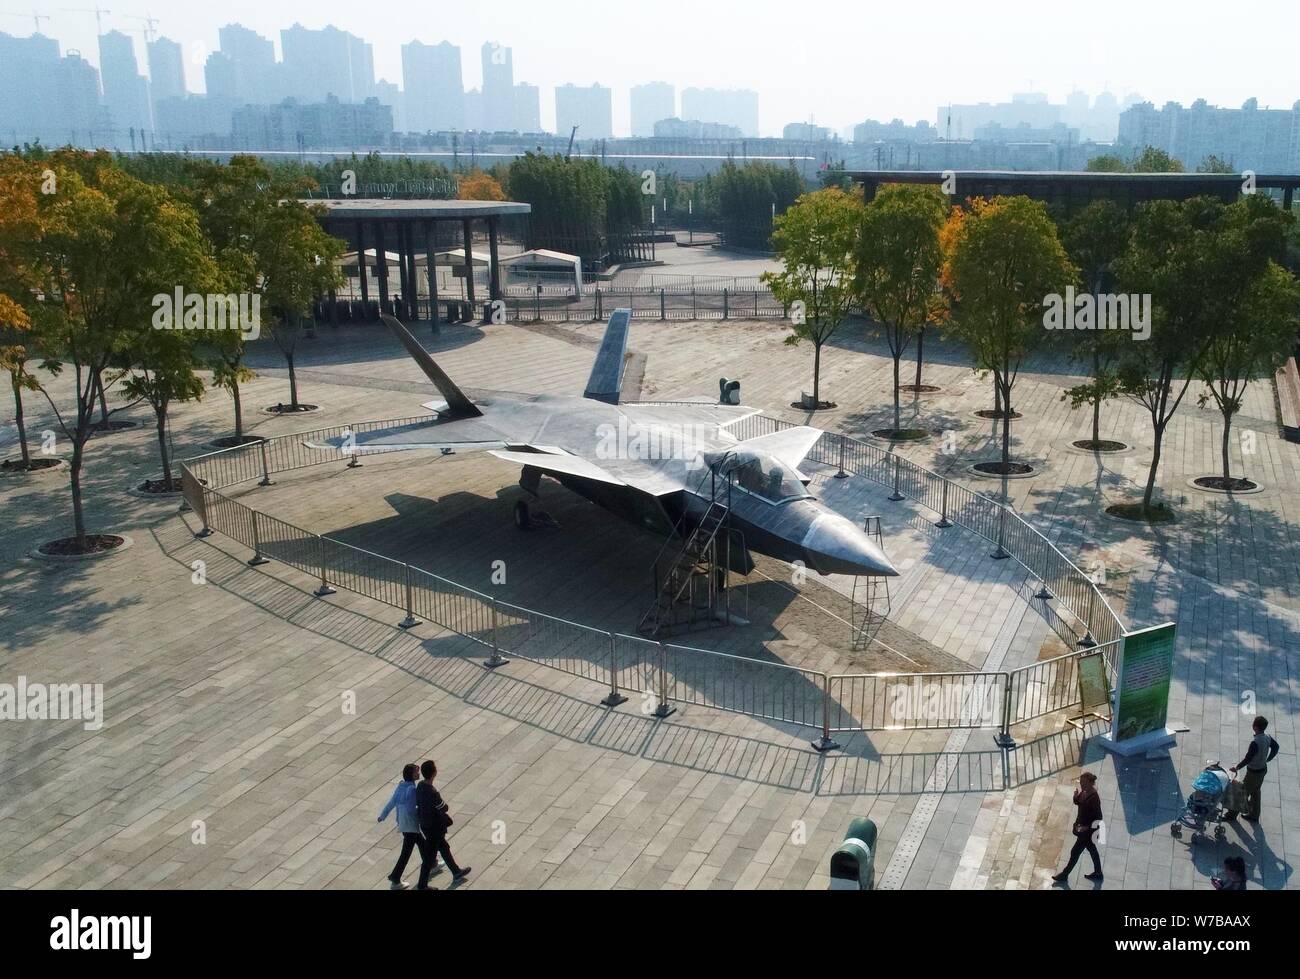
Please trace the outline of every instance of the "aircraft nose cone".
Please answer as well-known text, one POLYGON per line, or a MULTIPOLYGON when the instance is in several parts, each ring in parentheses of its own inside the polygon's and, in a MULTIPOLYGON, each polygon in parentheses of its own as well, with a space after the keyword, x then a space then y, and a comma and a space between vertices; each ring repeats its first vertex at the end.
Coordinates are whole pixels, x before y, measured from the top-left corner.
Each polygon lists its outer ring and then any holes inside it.
POLYGON ((847 518, 832 513, 822 513, 815 517, 802 542, 808 565, 819 573, 882 576, 897 576, 899 572, 882 550, 865 532, 847 518))

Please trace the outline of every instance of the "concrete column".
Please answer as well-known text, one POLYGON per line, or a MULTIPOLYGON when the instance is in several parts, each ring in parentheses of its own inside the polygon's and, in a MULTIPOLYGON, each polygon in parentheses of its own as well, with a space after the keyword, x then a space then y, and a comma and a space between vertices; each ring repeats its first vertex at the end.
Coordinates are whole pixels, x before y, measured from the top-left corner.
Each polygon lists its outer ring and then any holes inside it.
POLYGON ((396 247, 398 255, 399 271, 399 285, 402 302, 409 302, 411 295, 411 286, 408 275, 407 247, 406 230, 403 223, 399 220, 395 224, 396 247))
POLYGON ((472 253, 472 219, 463 219, 462 223, 463 229, 463 241, 465 253, 466 295, 472 307, 476 301, 473 272, 472 253))
POLYGON ((356 234, 360 279, 360 292, 363 305, 363 317, 368 317, 369 290, 367 261, 365 253, 365 223, 358 221, 356 227, 356 234))
POLYGON ((426 244, 426 264, 429 280, 429 297, 431 308, 431 322, 436 330, 439 323, 436 265, 436 221, 426 221, 424 225, 424 233, 426 244))
POLYGON ((382 314, 389 314, 391 311, 389 307, 386 249, 383 221, 375 221, 375 246, 377 254, 377 273, 379 288, 379 296, 380 310, 382 314))
POLYGON ((415 226, 413 222, 404 222, 403 226, 407 247, 406 251, 408 267, 407 276, 411 291, 411 301, 413 305, 412 319, 418 319, 418 270, 415 256, 416 244, 415 226))
POLYGON ((488 218, 490 261, 490 299, 495 300, 501 298, 499 264, 498 217, 494 215, 488 218))

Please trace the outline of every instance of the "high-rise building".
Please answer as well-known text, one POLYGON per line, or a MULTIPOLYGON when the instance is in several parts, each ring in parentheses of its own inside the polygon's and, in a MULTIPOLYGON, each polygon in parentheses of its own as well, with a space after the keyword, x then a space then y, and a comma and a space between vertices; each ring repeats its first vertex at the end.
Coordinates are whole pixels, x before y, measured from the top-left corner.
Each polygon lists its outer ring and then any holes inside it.
POLYGON ((562 136, 572 131, 573 126, 577 126, 580 137, 584 139, 608 138, 612 136, 612 90, 596 84, 586 88, 568 84, 555 88, 556 122, 557 133, 562 136))
POLYGON ((1176 102, 1168 102, 1159 109, 1149 102, 1138 103, 1119 115, 1119 142, 1128 154, 1136 154, 1148 145, 1163 150, 1182 163, 1187 170, 1195 170, 1212 155, 1236 169, 1280 173, 1294 172, 1300 168, 1300 101, 1285 109, 1261 109, 1253 97, 1237 109, 1214 106, 1199 98, 1187 108, 1176 102))
POLYGON ((56 91, 57 102, 60 110, 57 117, 61 126, 67 129, 66 136, 60 133, 56 142, 67 140, 78 146, 91 147, 106 145, 110 120, 101 100, 101 85, 99 72, 75 50, 71 50, 59 61, 56 91))
POLYGON ((392 110, 393 128, 395 132, 405 132, 409 131, 406 118, 404 94, 395 83, 381 79, 375 83, 375 97, 381 105, 389 106, 392 110))
POLYGON ((279 101, 285 94, 281 82, 280 67, 276 61, 273 41, 237 24, 223 26, 219 31, 220 51, 209 56, 205 69, 205 82, 208 95, 237 104, 268 104, 279 101))
POLYGON ((685 119, 719 123, 737 127, 748 137, 757 137, 759 133, 759 110, 758 93, 747 90, 725 90, 689 88, 682 93, 681 117, 685 119))
POLYGON ((290 98, 275 106, 246 105, 234 111, 231 137, 237 147, 282 150, 363 150, 387 148, 393 131, 392 109, 372 97, 360 103, 346 103, 331 95, 324 102, 304 104, 290 98))
POLYGON ((783 138, 787 140, 806 142, 822 142, 830 140, 832 130, 828 127, 823 127, 810 123, 792 123, 785 126, 783 130, 783 138))
POLYGON ((137 145, 143 149, 143 132, 153 129, 147 81, 139 72, 131 38, 122 32, 114 30, 99 36, 100 67, 105 103, 112 117, 113 125, 117 132, 116 147, 127 148, 137 140, 141 141, 137 145))
POLYGON ((182 98, 186 93, 183 51, 181 44, 164 37, 160 37, 147 43, 151 96, 155 103, 167 98, 182 98))
POLYGON ((433 46, 414 40, 402 46, 403 85, 406 99, 407 125, 415 132, 456 130, 466 128, 464 91, 460 48, 445 41, 433 46))
POLYGON ((631 124, 631 135, 635 137, 645 137, 654 136, 654 123, 676 117, 676 92, 673 85, 663 82, 652 82, 647 84, 632 86, 630 96, 631 124))
POLYGON ((331 94, 343 103, 359 103, 375 95, 375 82, 372 45, 355 36, 331 25, 319 30, 309 29, 295 23, 292 27, 281 31, 282 69, 286 94, 303 102, 324 102, 331 94))
POLYGON ((481 48, 483 82, 482 91, 482 128, 487 131, 509 131, 517 129, 515 117, 515 95, 513 73, 512 49, 488 41, 481 48))
POLYGON ((479 89, 471 89, 465 93, 463 102, 464 110, 464 129, 468 131, 481 131, 485 129, 484 120, 483 95, 479 89))
POLYGON ((542 133, 540 111, 540 91, 537 86, 522 82, 515 85, 515 129, 521 133, 542 133))
MULTIPOLYGON (((38 33, 22 39, 0 32, 0 144, 13 145, 32 140, 48 131, 52 134, 63 128, 56 121, 61 107, 56 92, 60 58, 58 42, 38 33)), ((58 141, 65 141, 69 136, 64 132, 58 141)))

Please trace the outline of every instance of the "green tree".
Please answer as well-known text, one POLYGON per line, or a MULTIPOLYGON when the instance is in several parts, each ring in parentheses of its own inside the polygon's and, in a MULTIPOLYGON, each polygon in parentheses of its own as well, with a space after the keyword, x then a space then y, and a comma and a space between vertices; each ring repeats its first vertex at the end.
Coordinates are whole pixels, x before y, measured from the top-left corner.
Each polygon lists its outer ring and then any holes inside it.
MULTIPOLYGON (((1102 293, 1111 277, 1113 265, 1127 247, 1130 233, 1128 214, 1111 199, 1099 199, 1088 204, 1064 224, 1063 237, 1067 252, 1080 271, 1085 288, 1095 296, 1102 293)), ((1059 334, 1069 343, 1071 355, 1089 364, 1091 371, 1088 382, 1068 388, 1061 399, 1069 401, 1073 409, 1087 404, 1092 410, 1092 448, 1100 444, 1100 416, 1102 404, 1120 394, 1119 378, 1115 366, 1126 337, 1116 331, 1099 329, 1059 334)))
POLYGON ((949 233, 944 280, 954 300, 953 322, 956 333, 972 351, 977 369, 991 371, 1005 416, 1002 434, 1002 468, 1005 473, 1011 464, 1010 441, 1013 410, 1012 392, 1025 357, 1041 343, 1046 333, 1042 317, 1048 297, 1062 294, 1078 275, 1057 235, 1057 230, 1042 203, 1019 196, 973 200, 969 212, 958 212, 949 233))
POLYGON ((1294 349, 1297 335, 1297 305, 1300 301, 1300 286, 1293 275, 1275 262, 1269 262, 1265 270, 1253 282, 1233 317, 1213 333, 1204 355, 1197 365, 1197 374, 1207 387, 1197 400, 1202 407, 1212 400, 1224 418, 1221 446, 1222 478, 1226 488, 1247 488, 1246 480, 1234 481, 1230 473, 1230 434, 1233 417, 1240 411, 1246 388, 1255 380, 1271 376, 1284 365, 1294 349))
POLYGON ((943 260, 940 237, 948 212, 947 199, 931 188, 912 185, 886 185, 864 209, 856 247, 853 287, 856 300, 884 332, 893 361, 894 434, 901 432, 900 363, 911 341, 936 315, 942 299, 937 286, 943 260))
POLYGON ((815 405, 820 406, 820 361, 822 348, 844 321, 854 300, 853 279, 855 273, 854 254, 864 209, 861 197, 832 188, 806 194, 777 219, 773 240, 783 267, 783 271, 763 273, 762 280, 769 284, 775 298, 791 310, 792 333, 784 341, 792 346, 808 339, 814 346, 813 395, 815 405))
POLYGON ((121 172, 104 153, 90 155, 68 150, 55 153, 48 163, 57 175, 57 193, 41 196, 39 203, 47 227, 36 247, 48 276, 42 288, 47 315, 40 317, 41 346, 49 357, 46 366, 56 374, 69 373, 75 384, 75 415, 67 418, 45 391, 63 434, 71 442, 70 477, 74 528, 78 551, 87 547, 82 480, 86 444, 91 435, 97 380, 113 364, 122 362, 141 346, 153 315, 153 296, 171 293, 186 277, 185 257, 191 255, 201 234, 195 213, 158 186, 147 185, 121 172))
POLYGON ((1115 173, 1128 171, 1128 166, 1122 158, 1113 154, 1104 154, 1091 158, 1086 165, 1086 171, 1091 172, 1108 172, 1115 173))
POLYGON ((1288 217, 1262 195, 1249 195, 1230 205, 1206 196, 1180 201, 1157 200, 1139 205, 1128 250, 1114 265, 1119 283, 1126 292, 1152 297, 1151 337, 1127 344, 1118 370, 1123 393, 1146 410, 1152 423, 1153 453, 1141 503, 1142 516, 1155 516, 1152 504, 1165 433, 1217 333, 1231 323, 1275 255, 1280 254, 1288 217))
POLYGON ((18 154, 0 154, 0 369, 9 372, 20 454, 20 467, 25 470, 32 466, 26 431, 23 394, 39 390, 39 379, 27 368, 31 358, 32 318, 25 304, 30 304, 42 278, 31 247, 41 236, 41 224, 36 202, 43 169, 30 163, 18 154))
POLYGON ((1205 158, 1197 168, 1197 173, 1218 174, 1232 174, 1238 172, 1232 164, 1216 155, 1212 154, 1205 158))
POLYGON ((1164 150, 1148 145, 1135 157, 1130 167, 1131 171, 1135 173, 1176 173, 1183 172, 1185 168, 1181 162, 1174 158, 1164 150))
POLYGON ((204 388, 202 380, 195 371, 197 354, 193 334, 187 331, 159 330, 146 333, 135 349, 137 369, 124 381, 123 390, 130 397, 148 402, 154 412, 162 475, 162 485, 166 490, 179 489, 173 476, 168 437, 169 412, 173 403, 201 400, 204 388))

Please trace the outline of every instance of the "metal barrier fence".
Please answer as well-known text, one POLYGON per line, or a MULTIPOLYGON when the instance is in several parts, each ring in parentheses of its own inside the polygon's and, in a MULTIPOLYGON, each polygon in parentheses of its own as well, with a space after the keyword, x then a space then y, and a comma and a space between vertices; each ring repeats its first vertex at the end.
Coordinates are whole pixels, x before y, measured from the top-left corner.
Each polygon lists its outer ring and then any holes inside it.
MULTIPOLYGON (((1046 539, 1006 507, 877 446, 826 432, 809 455, 813 460, 879 481, 940 514, 940 527, 956 523, 999 545, 1041 581, 1084 626, 1089 643, 1097 646, 1010 671, 954 673, 834 675, 747 657, 660 642, 598 629, 504 602, 406 563, 307 531, 222 495, 221 488, 256 479, 269 486, 272 475, 332 462, 358 463, 346 436, 379 428, 428 425, 427 417, 339 426, 222 449, 181 463, 184 498, 203 523, 200 536, 219 531, 253 551, 252 565, 276 560, 319 579, 318 596, 341 588, 405 612, 403 627, 429 621, 491 649, 486 666, 500 666, 509 655, 603 684, 610 690, 603 702, 614 707, 627 699, 622 692, 640 693, 644 709, 662 717, 672 713, 674 703, 698 705, 820 730, 819 749, 834 747, 834 732, 927 729, 997 729, 1002 747, 1014 747, 1010 727, 1078 704, 1078 657, 1101 652, 1113 677, 1124 628, 1094 584, 1046 539)), ((750 416, 733 427, 733 434, 747 438, 792 426, 765 416, 750 416)))

